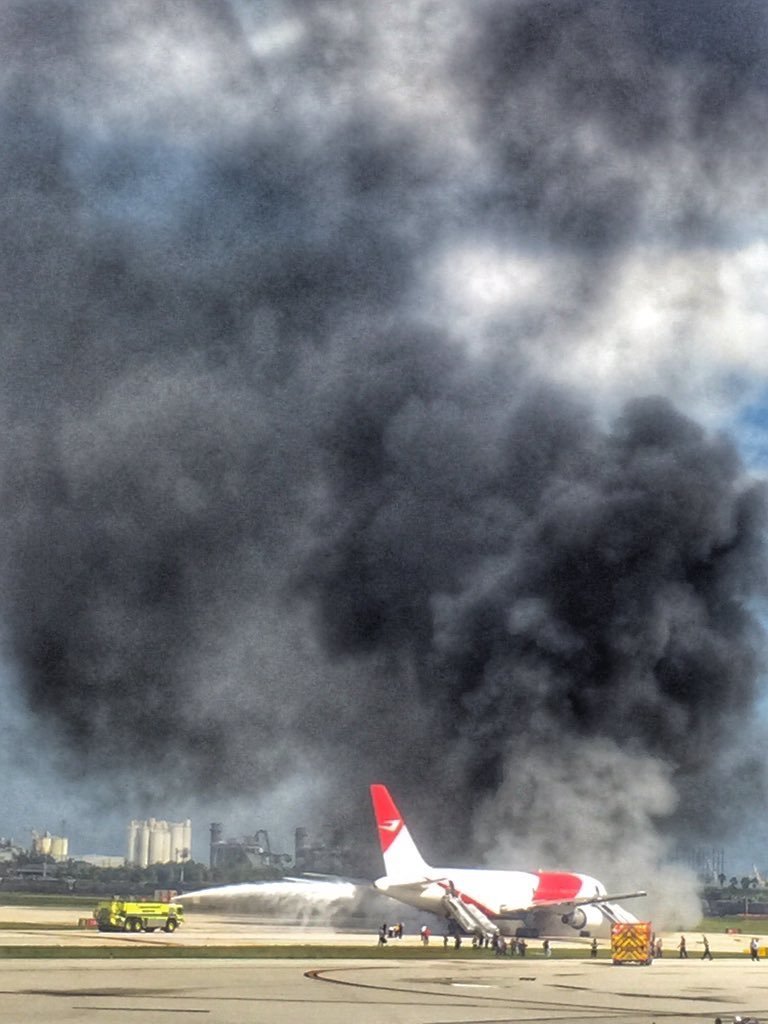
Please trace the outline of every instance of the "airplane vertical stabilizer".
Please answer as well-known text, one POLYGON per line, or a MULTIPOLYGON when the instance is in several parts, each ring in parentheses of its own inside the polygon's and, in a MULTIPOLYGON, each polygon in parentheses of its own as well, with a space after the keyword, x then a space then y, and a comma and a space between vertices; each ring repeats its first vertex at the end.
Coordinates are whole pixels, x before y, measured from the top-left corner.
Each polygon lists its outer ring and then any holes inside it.
POLYGON ((421 878, 431 870, 421 856, 400 813, 385 785, 371 784, 370 790, 382 853, 387 876, 399 878, 421 878))

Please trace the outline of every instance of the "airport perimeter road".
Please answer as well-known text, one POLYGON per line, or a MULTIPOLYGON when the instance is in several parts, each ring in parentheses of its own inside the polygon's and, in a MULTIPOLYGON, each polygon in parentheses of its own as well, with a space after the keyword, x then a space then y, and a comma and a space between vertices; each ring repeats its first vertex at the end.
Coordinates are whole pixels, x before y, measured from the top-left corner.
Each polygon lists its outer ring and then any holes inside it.
POLYGON ((0 962, 0 1019, 8 1024, 38 1024, 42 1020, 55 1020, 60 1024, 122 1024, 134 1020, 224 1023, 294 1024, 297 1020, 323 1024, 353 1021, 357 1024, 469 1024, 535 1021, 640 1024, 697 1024, 742 1012, 768 1021, 768 965, 735 961, 669 961, 646 968, 613 967, 607 962, 550 961, 526 964, 510 961, 475 963, 458 961, 373 963, 369 961, 95 961, 17 960, 0 962))

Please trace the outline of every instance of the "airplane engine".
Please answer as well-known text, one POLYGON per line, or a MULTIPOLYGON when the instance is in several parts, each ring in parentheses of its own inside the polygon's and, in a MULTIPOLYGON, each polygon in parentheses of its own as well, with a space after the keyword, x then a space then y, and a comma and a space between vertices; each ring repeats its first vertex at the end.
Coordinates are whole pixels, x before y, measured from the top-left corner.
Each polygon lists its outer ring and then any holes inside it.
POLYGON ((597 906, 592 905, 588 905, 583 907, 577 907, 561 918, 563 924, 568 925, 577 931, 581 931, 601 925, 603 921, 603 915, 601 911, 597 906))

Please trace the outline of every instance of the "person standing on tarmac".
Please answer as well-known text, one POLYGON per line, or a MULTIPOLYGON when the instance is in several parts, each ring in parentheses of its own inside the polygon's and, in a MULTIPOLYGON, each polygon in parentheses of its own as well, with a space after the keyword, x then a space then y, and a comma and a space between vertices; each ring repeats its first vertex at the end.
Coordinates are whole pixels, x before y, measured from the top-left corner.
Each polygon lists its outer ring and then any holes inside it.
POLYGON ((682 935, 678 946, 679 954, 679 958, 686 959, 688 958, 687 948, 685 936, 682 935))
POLYGON ((759 953, 758 942, 757 938, 753 938, 750 942, 749 948, 750 950, 750 959, 755 962, 759 962, 759 953))
POLYGON ((591 951, 590 953, 592 959, 597 958, 598 948, 598 943, 596 938, 592 938, 591 951))
POLYGON ((703 943, 704 949, 702 956, 702 960, 706 959, 711 961, 713 958, 710 948, 708 940, 706 936, 702 936, 703 943))

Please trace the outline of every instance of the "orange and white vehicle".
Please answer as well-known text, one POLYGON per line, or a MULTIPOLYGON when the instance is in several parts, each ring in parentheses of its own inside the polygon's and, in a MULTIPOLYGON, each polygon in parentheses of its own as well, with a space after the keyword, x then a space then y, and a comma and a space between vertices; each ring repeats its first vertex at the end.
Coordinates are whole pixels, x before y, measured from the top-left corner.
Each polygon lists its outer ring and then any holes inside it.
POLYGON ((583 935, 608 934, 613 923, 633 923, 638 920, 615 901, 647 895, 641 891, 610 895, 598 880, 585 874, 556 871, 529 871, 433 867, 423 860, 386 786, 373 783, 370 790, 386 874, 374 883, 376 889, 405 904, 453 920, 465 931, 489 937, 496 935, 572 935, 574 931, 583 935))

